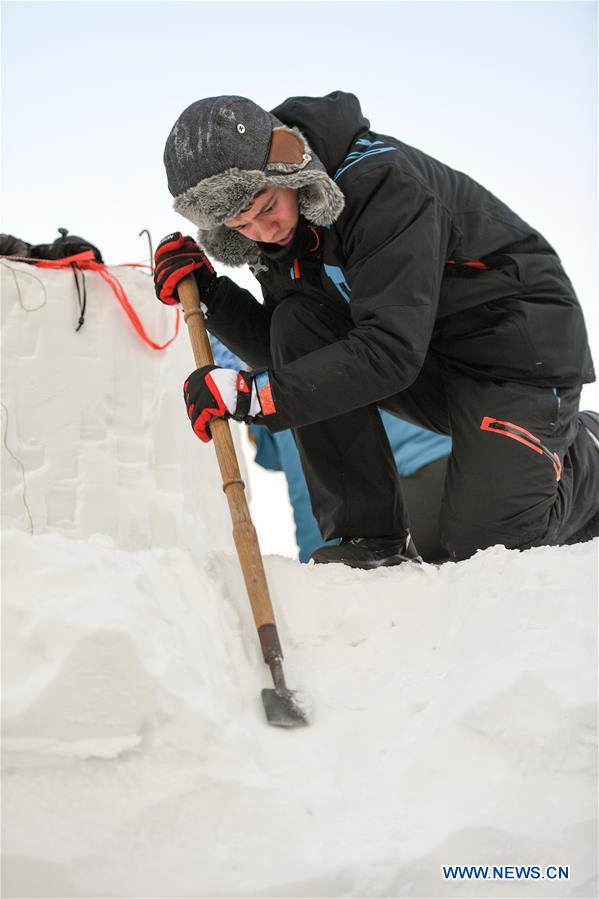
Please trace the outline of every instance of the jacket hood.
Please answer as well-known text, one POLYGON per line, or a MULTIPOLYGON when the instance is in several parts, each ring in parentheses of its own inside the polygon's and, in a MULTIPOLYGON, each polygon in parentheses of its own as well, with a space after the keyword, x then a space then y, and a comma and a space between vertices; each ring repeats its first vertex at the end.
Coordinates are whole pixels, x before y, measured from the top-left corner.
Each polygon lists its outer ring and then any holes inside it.
POLYGON ((354 94, 341 91, 335 91, 323 97, 290 97, 270 112, 288 127, 295 126, 300 129, 328 172, 332 176, 346 157, 350 147, 361 132, 368 131, 370 127, 370 121, 363 116, 359 100, 354 94))

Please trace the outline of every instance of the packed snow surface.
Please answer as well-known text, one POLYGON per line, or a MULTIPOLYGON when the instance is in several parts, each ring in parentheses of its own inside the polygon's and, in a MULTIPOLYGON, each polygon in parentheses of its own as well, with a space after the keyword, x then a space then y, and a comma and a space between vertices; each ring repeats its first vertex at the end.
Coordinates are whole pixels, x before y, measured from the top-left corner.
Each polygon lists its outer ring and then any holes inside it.
MULTIPOLYGON (((220 553, 197 555, 177 548, 126 552, 103 539, 76 540, 58 535, 29 536, 16 530, 6 533, 5 632, 5 896, 402 896, 481 895, 480 885, 443 883, 440 864, 569 864, 573 875, 569 884, 526 884, 526 895, 592 895, 595 856, 593 607, 595 550, 592 544, 518 554, 496 547, 458 565, 363 572, 309 567, 281 557, 268 557, 266 567, 286 651, 287 681, 305 694, 313 708, 313 725, 303 730, 279 730, 266 725, 259 690, 270 682, 259 652, 236 558, 220 553)), ((497 884, 484 895, 511 895, 506 885, 497 884)))
MULTIPOLYGON (((71 273, 38 273, 46 302, 34 313, 36 284, 14 262, 21 294, 8 273, 3 306, 5 526, 3 544, 3 897, 277 897, 597 896, 596 811, 597 543, 516 553, 497 546, 459 564, 408 566, 371 572, 301 565, 292 559, 268 555, 265 566, 284 650, 286 679, 313 711, 311 727, 288 730, 267 725, 259 692, 271 681, 261 657, 211 449, 194 438, 182 409, 180 379, 193 367, 184 336, 159 355, 140 344, 106 285, 89 276, 88 321, 75 335, 71 273), (570 880, 506 881, 445 881, 441 865, 569 865, 570 880)), ((152 336, 168 337, 173 321, 155 302, 146 275, 117 270, 152 336)))

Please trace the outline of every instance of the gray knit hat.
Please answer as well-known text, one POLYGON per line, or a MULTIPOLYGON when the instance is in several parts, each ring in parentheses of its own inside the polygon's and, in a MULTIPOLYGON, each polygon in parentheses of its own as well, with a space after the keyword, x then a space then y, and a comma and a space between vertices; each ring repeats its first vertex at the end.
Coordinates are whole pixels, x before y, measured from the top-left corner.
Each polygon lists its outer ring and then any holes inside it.
POLYGON ((174 209, 199 227, 198 238, 201 246, 217 260, 231 266, 255 262, 260 255, 257 245, 237 231, 224 227, 223 222, 243 211, 263 188, 270 185, 298 189, 298 203, 301 214, 314 225, 329 225, 338 217, 344 206, 343 193, 327 174, 323 164, 313 152, 299 129, 286 127, 277 118, 248 99, 237 96, 220 96, 197 101, 184 110, 170 132, 165 147, 164 158, 169 190, 175 198, 174 209), (301 162, 278 162, 269 158, 274 132, 283 131, 295 135, 304 147, 301 162))

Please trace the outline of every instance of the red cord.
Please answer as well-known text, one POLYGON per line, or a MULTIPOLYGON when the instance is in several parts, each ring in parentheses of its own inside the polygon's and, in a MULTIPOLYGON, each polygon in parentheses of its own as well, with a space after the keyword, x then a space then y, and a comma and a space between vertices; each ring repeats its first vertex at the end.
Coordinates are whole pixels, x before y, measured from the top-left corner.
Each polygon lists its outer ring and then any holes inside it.
MULTIPOLYGON (((103 264, 97 262, 92 250, 85 251, 59 260, 35 260, 30 258, 25 261, 36 263, 37 267, 48 268, 68 268, 74 262, 79 268, 96 271, 108 283, 139 336, 147 345, 156 350, 164 350, 175 340, 179 332, 180 324, 180 310, 176 309, 175 333, 165 344, 158 344, 149 337, 142 323, 134 309, 117 277, 103 264)), ((128 264, 129 267, 147 267, 140 264, 128 264)))

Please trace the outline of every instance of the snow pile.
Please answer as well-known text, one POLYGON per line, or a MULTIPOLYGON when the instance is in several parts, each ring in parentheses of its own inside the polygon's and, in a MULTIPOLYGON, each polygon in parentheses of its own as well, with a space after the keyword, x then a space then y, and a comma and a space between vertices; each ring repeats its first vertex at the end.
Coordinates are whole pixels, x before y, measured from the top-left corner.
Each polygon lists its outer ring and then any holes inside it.
MULTIPOLYGON (((307 695, 315 713, 312 727, 288 731, 267 726, 259 692, 268 682, 236 558, 230 549, 229 524, 210 453, 198 446, 179 404, 180 381, 190 367, 183 340, 161 356, 139 345, 111 295, 90 293, 89 320, 79 334, 39 324, 35 341, 25 336, 32 316, 17 326, 13 309, 6 312, 8 446, 23 462, 34 536, 24 515, 23 482, 12 456, 5 461, 8 523, 4 537, 4 740, 3 895, 16 897, 485 896, 596 896, 596 645, 597 543, 517 553, 496 546, 458 565, 409 567, 370 572, 304 566, 283 557, 267 557, 266 569, 284 647, 287 682, 307 695), (570 865, 570 880, 514 883, 443 880, 441 865, 570 865), (95 333, 96 370, 81 346, 81 364, 73 363, 72 346, 95 333), (90 407, 98 407, 101 430, 87 437, 82 424, 90 407), (134 425, 129 415, 142 396, 144 406, 134 425), (48 501, 57 485, 62 487, 63 504, 48 501), (134 456, 119 452, 120 441, 137 449, 134 456), (128 358, 121 376, 115 377, 122 353, 128 358), (61 424, 56 434, 47 404, 61 424)), ((172 322, 151 300, 144 275, 123 276, 135 305, 153 336, 165 337, 172 322)), ((42 275, 50 300, 60 277, 42 275)))
MULTIPOLYGON (((266 567, 286 649, 288 682, 306 693, 315 709, 312 728, 283 732, 265 725, 259 690, 268 684, 235 558, 221 554, 196 557, 179 548, 128 552, 102 543, 48 535, 33 539, 15 530, 6 536, 7 573, 4 751, 9 770, 5 782, 5 893, 16 896, 455 896, 457 886, 441 880, 440 864, 569 864, 570 883, 526 885, 526 895, 592 895, 595 851, 594 633, 595 549, 592 544, 559 550, 540 549, 519 555, 497 547, 455 567, 356 572, 333 568, 321 570, 271 556, 266 567)), ((497 890, 461 884, 457 895, 508 895, 497 890)))

